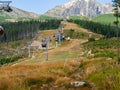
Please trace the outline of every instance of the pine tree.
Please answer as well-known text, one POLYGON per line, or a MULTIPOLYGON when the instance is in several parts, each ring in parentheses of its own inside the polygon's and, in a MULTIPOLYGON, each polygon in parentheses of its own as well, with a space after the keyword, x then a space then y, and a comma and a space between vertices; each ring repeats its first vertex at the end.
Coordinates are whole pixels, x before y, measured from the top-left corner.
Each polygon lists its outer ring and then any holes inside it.
POLYGON ((120 14, 120 0, 114 0, 112 1, 113 3, 113 8, 114 6, 113 12, 114 10, 114 15, 116 19, 114 22, 115 26, 116 24, 116 28, 117 34, 116 32, 117 38, 117 56, 118 62, 120 62, 119 51, 120 53, 119 46, 119 28, 118 27, 120 14))

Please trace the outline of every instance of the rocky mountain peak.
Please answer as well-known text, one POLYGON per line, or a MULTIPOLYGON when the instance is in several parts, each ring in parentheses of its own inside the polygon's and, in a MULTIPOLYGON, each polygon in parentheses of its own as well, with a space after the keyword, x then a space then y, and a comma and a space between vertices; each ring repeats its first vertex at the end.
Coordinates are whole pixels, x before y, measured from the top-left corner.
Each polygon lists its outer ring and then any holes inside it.
POLYGON ((59 17, 68 16, 79 16, 81 15, 86 16, 90 18, 97 16, 101 14, 103 14, 110 13, 112 9, 112 5, 108 4, 102 4, 98 2, 95 0, 70 0, 69 2, 64 4, 60 6, 56 6, 56 7, 46 12, 45 14, 51 16, 61 16, 59 17))

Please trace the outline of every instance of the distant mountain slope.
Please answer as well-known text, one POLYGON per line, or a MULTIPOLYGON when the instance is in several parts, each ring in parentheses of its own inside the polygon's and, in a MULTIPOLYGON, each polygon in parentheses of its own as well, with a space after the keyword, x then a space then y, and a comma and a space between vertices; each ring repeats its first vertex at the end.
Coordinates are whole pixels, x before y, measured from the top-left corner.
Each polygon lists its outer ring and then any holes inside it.
POLYGON ((29 12, 19 9, 15 7, 12 7, 13 11, 8 13, 9 12, 3 12, 10 16, 14 17, 15 18, 26 17, 31 18, 38 17, 38 14, 32 13, 34 12, 29 12))
POLYGON ((15 7, 10 7, 14 10, 11 12, 1 11, 0 14, 0 23, 7 21, 15 22, 16 21, 19 19, 19 20, 25 18, 35 18, 39 17, 39 15, 32 12, 28 12, 17 8, 15 7))
POLYGON ((81 16, 79 15, 90 17, 90 18, 103 14, 110 13, 112 9, 112 5, 108 4, 102 4, 98 2, 95 0, 71 0, 71 1, 67 3, 60 6, 56 6, 56 7, 50 10, 45 13, 46 15, 55 16, 61 16, 59 17, 68 16, 81 16))

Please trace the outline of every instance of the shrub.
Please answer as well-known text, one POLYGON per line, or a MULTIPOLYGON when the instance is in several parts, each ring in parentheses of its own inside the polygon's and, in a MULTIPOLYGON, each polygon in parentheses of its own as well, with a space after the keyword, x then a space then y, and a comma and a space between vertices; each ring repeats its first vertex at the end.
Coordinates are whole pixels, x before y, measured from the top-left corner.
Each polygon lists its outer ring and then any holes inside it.
POLYGON ((86 62, 81 62, 79 66, 79 68, 83 68, 86 64, 86 62))
POLYGON ((117 55, 113 52, 108 51, 104 51, 100 53, 95 55, 95 57, 108 57, 113 58, 117 55))
POLYGON ((92 37, 87 39, 89 40, 87 41, 91 42, 95 41, 95 38, 92 37))
POLYGON ((67 36, 72 37, 73 37, 74 32, 75 30, 74 29, 70 29, 69 31, 69 35, 67 36))
POLYGON ((49 75, 45 75, 43 76, 42 76, 38 77, 40 76, 34 77, 30 77, 26 78, 25 82, 27 86, 37 85, 41 85, 47 83, 48 84, 54 81, 54 77, 49 75))
POLYGON ((16 61, 21 58, 23 57, 21 56, 14 56, 14 57, 2 58, 0 60, 0 66, 11 63, 12 62, 16 61))
POLYGON ((65 35, 66 37, 70 37, 74 39, 87 38, 88 36, 89 35, 83 32, 80 32, 76 30, 76 31, 73 29, 69 29, 71 30, 65 31, 65 35))

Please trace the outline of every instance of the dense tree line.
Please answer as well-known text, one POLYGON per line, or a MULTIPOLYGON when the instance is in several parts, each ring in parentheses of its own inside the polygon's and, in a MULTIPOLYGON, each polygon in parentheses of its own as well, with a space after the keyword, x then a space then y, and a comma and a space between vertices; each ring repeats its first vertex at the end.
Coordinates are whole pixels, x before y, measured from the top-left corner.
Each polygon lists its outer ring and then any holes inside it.
POLYGON ((0 42, 12 41, 19 40, 30 37, 34 37, 35 35, 38 31, 39 30, 54 29, 58 28, 60 23, 60 20, 52 19, 54 20, 43 20, 45 21, 41 20, 43 21, 37 20, 24 21, 14 22, 9 22, 1 24, 2 27, 3 25, 4 29, 4 33, 1 37, 0 35, 0 42))
MULTIPOLYGON (((109 25, 97 23, 95 22, 84 20, 71 20, 73 19, 67 21, 72 22, 73 22, 81 26, 82 27, 87 29, 95 33, 101 34, 109 38, 110 37, 116 37, 116 31, 117 33, 116 27, 109 24, 109 25)), ((119 30, 120 30, 120 29, 119 28, 119 30)), ((119 35, 120 37, 120 34, 119 35)))

